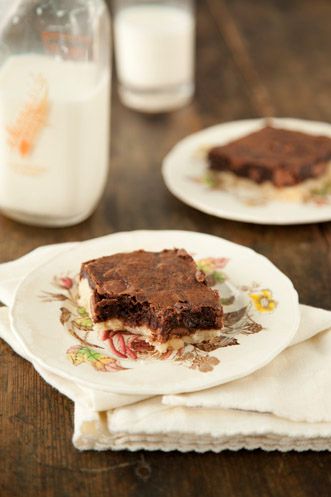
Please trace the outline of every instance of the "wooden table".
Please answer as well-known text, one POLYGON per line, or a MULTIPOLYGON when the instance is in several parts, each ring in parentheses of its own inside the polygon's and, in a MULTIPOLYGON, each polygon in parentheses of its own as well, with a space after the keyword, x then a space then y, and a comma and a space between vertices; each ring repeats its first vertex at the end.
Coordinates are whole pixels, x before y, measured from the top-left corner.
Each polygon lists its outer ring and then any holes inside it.
MULTIPOLYGON (((329 0, 205 0, 198 3, 197 90, 195 100, 189 107, 169 115, 149 117, 128 110, 119 103, 115 91, 113 101, 111 166, 107 190, 95 214, 80 226, 64 229, 43 229, 24 226, 0 216, 0 261, 5 262, 19 256, 42 244, 85 239, 121 230, 146 229, 184 229, 211 233, 251 247, 268 257, 293 280, 303 303, 330 308, 330 255, 331 233, 330 224, 284 227, 259 226, 227 221, 208 216, 182 204, 167 191, 161 179, 160 169, 162 157, 182 137, 203 127, 230 120, 269 115, 297 117, 331 121, 331 66, 330 62, 331 44, 330 30, 331 4, 329 0)), ((146 453, 78 453, 71 444, 73 407, 71 402, 44 383, 29 364, 15 355, 8 346, 0 341, 0 497, 52 496, 57 497, 89 496, 212 497, 216 496, 303 497, 314 495, 328 496, 331 489, 331 455, 327 453, 266 453, 261 451, 213 454, 146 453)))

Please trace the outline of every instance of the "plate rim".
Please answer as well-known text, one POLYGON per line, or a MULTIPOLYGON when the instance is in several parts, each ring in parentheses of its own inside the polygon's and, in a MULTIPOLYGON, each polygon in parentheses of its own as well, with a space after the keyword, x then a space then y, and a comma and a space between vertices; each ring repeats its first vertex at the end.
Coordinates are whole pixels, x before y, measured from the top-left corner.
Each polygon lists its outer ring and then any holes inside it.
POLYGON ((10 326, 12 331, 27 354, 32 363, 36 362, 41 367, 49 372, 67 380, 73 381, 83 387, 99 391, 128 395, 147 395, 145 396, 172 394, 187 393, 197 391, 204 390, 239 379, 249 375, 265 366, 269 363, 285 349, 290 343, 298 329, 300 322, 300 317, 299 298, 298 293, 289 277, 284 274, 276 265, 265 256, 257 252, 253 249, 244 245, 239 244, 218 236, 200 232, 184 230, 134 230, 132 231, 122 231, 99 237, 81 242, 77 245, 69 248, 65 251, 52 257, 46 262, 34 269, 26 275, 16 289, 13 304, 10 308, 9 313, 10 326), (38 273, 38 271, 62 256, 86 244, 92 244, 97 241, 115 236, 121 236, 125 235, 136 236, 142 235, 145 233, 162 233, 169 234, 178 233, 188 235, 206 236, 239 247, 256 256, 265 260, 288 286, 289 296, 292 300, 293 308, 287 336, 287 341, 276 347, 266 355, 259 362, 258 366, 248 364, 246 368, 239 374, 234 374, 223 381, 216 380, 207 382, 205 386, 190 387, 184 390, 180 387, 168 388, 162 390, 155 388, 141 388, 138 393, 135 386, 124 388, 113 385, 111 380, 109 389, 93 381, 87 381, 78 377, 80 375, 71 376, 73 375, 60 369, 60 366, 56 367, 51 366, 43 359, 36 355, 27 345, 15 326, 18 318, 16 311, 17 305, 21 303, 21 299, 17 298, 23 290, 26 283, 38 273))
POLYGON ((329 214, 320 215, 316 215, 316 218, 310 220, 300 219, 286 219, 278 217, 272 219, 263 219, 253 212, 249 214, 241 214, 233 213, 223 209, 221 205, 216 211, 216 209, 182 193, 182 189, 174 184, 171 178, 173 168, 171 164, 172 156, 176 154, 178 149, 195 136, 224 127, 243 124, 252 125, 256 124, 258 126, 269 119, 277 125, 283 121, 290 123, 295 126, 298 123, 311 124, 330 128, 330 138, 331 136, 331 123, 290 117, 272 117, 270 118, 252 118, 235 120, 224 122, 201 129, 184 137, 171 148, 163 159, 161 171, 163 180, 169 192, 182 202, 195 209, 218 218, 232 220, 242 222, 269 226, 314 224, 320 222, 327 222, 331 221, 331 207, 329 214))

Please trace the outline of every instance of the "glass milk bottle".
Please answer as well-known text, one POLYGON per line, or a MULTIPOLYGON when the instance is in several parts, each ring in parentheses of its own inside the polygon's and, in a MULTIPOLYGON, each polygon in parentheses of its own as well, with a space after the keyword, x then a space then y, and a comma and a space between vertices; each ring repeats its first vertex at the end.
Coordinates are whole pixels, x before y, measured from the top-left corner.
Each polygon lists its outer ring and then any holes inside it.
POLYGON ((108 11, 103 0, 13 0, 0 3, 0 211, 12 218, 23 222, 44 226, 63 226, 75 224, 87 218, 95 208, 103 192, 108 172, 109 141, 110 81, 110 21, 108 11))
POLYGON ((117 74, 119 83, 119 92, 122 102, 132 108, 146 112, 163 112, 178 108, 186 104, 191 100, 194 90, 195 21, 194 8, 194 0, 115 0, 114 23, 114 36, 117 74))

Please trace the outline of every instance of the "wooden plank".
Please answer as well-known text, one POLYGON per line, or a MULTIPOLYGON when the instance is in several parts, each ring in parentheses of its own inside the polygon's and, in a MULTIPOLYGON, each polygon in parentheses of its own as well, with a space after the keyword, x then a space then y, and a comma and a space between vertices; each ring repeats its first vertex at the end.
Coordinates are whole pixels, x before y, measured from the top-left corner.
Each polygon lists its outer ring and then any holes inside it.
POLYGON ((226 1, 212 0, 208 0, 209 9, 226 44, 240 72, 247 87, 249 96, 258 115, 262 117, 267 117, 275 115, 275 110, 267 90, 255 67, 254 62, 246 43, 237 26, 235 20, 227 6, 226 1))
MULTIPOLYGON (((225 1, 221 0, 219 4, 228 6, 229 15, 236 25, 247 51, 253 69, 265 87, 268 95, 272 101, 275 111, 275 115, 288 116, 327 121, 331 121, 331 101, 330 97, 331 69, 329 62, 329 56, 331 48, 330 26, 331 12, 331 3, 327 0, 316 0, 312 2, 308 0, 256 0, 249 2, 238 0, 225 1)), ((218 13, 218 24, 222 22, 222 13, 221 8, 215 9, 218 13)), ((219 0, 208 0, 216 5, 219 0)))

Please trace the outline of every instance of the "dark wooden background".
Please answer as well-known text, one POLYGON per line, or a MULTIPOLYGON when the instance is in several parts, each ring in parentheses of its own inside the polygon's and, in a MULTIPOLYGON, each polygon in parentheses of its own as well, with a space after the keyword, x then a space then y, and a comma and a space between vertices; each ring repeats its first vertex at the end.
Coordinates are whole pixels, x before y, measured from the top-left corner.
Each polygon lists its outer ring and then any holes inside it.
MULTIPOLYGON (((149 117, 128 110, 120 104, 114 91, 112 114, 112 138, 110 174, 106 192, 95 214, 83 224, 72 228, 52 230, 23 226, 0 216, 0 262, 11 260, 42 244, 85 239, 121 230, 144 229, 184 229, 212 233, 251 247, 268 257, 292 279, 300 294, 301 302, 330 309, 331 274, 330 253, 331 235, 330 224, 284 227, 266 227, 227 221, 211 217, 187 207, 171 196, 163 184, 160 171, 162 157, 182 137, 203 127, 230 120, 269 115, 298 117, 331 122, 331 35, 331 0, 202 0, 198 3, 197 62, 197 87, 195 101, 188 107, 168 115, 149 117)), ((200 497, 226 496, 237 497, 286 497, 329 496, 331 489, 331 455, 327 453, 265 453, 261 451, 213 454, 146 453, 79 453, 71 446, 73 404, 44 383, 29 364, 16 356, 5 343, 0 342, 0 497, 40 496, 69 497, 103 496, 200 497)))

